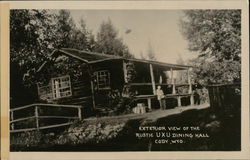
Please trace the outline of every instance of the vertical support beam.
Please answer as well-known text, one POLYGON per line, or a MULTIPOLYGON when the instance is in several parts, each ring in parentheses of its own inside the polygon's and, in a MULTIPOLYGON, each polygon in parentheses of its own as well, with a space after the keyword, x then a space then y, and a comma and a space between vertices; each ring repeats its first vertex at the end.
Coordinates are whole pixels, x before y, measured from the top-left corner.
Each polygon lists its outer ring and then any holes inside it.
POLYGON ((188 68, 187 72, 188 78, 189 90, 189 94, 191 94, 190 97, 190 105, 194 105, 194 99, 192 90, 192 86, 190 74, 190 68, 188 68))
POLYGON ((176 94, 175 82, 174 84, 173 82, 172 87, 173 85, 172 90, 172 94, 176 94))
POLYGON ((36 83, 37 87, 37 90, 38 94, 37 94, 39 97, 40 99, 40 90, 39 83, 36 83))
POLYGON ((127 78, 128 74, 127 73, 127 68, 126 63, 123 59, 123 68, 124 78, 124 82, 127 83, 128 83, 128 79, 127 78))
POLYGON ((178 107, 181 107, 181 97, 179 96, 177 96, 177 101, 178 107))
POLYGON ((171 84, 175 83, 174 82, 173 75, 173 70, 174 69, 170 68, 171 76, 171 84))
POLYGON ((147 99, 148 105, 149 110, 153 109, 151 107, 151 98, 149 98, 147 99))
POLYGON ((194 105, 194 97, 192 93, 190 96, 190 105, 194 105))
MULTIPOLYGON (((91 77, 91 80, 90 83, 91 83, 91 92, 92 92, 92 104, 93 104, 93 107, 94 109, 97 107, 95 106, 95 96, 94 95, 96 94, 94 93, 94 84, 93 83, 92 77, 91 77)), ((90 75, 91 76, 91 75, 90 75)))
MULTIPOLYGON (((12 110, 11 112, 11 116, 10 117, 12 122, 14 119, 14 114, 12 110)), ((14 130, 14 123, 11 123, 11 130, 14 130)))
POLYGON ((54 80, 55 79, 51 78, 52 92, 52 98, 55 99, 56 98, 55 95, 54 91, 55 89, 54 80))
POLYGON ((172 94, 176 94, 175 84, 173 76, 173 69, 172 68, 170 69, 171 73, 171 78, 172 90, 172 94))
POLYGON ((94 110, 96 108, 95 103, 95 97, 94 86, 92 72, 91 73, 92 69, 92 68, 89 64, 88 66, 88 72, 90 77, 91 91, 92 102, 93 108, 94 110))
POLYGON ((153 94, 156 95, 156 89, 154 76, 152 63, 151 65, 150 63, 150 70, 151 80, 152 84, 153 94))
POLYGON ((35 112, 36 126, 37 130, 39 130, 39 119, 38 110, 38 106, 35 106, 35 112))
POLYGON ((187 72, 188 78, 189 90, 189 94, 192 94, 192 87, 190 73, 190 68, 188 68, 187 72))
POLYGON ((79 120, 82 120, 81 109, 81 107, 78 107, 78 116, 79 120))

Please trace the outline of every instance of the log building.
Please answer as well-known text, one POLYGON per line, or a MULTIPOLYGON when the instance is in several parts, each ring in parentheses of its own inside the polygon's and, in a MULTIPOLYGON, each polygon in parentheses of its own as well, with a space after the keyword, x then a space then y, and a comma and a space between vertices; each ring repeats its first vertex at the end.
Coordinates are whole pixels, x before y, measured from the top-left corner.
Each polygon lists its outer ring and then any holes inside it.
POLYGON ((183 97, 189 98, 191 106, 193 103, 193 99, 192 86, 190 76, 190 70, 191 66, 172 64, 154 61, 131 58, 127 58, 111 55, 78 50, 74 49, 62 48, 53 51, 49 60, 45 61, 40 67, 37 72, 38 74, 47 73, 42 76, 43 80, 37 84, 38 95, 41 101, 48 103, 80 105, 84 108, 93 109, 104 106, 109 103, 107 97, 108 95, 112 95, 113 92, 120 93, 121 96, 128 97, 132 96, 139 101, 141 101, 147 105, 150 110, 153 107, 152 102, 157 102, 156 97, 156 90, 157 86, 161 86, 165 94, 165 99, 172 99, 176 100, 176 105, 181 106, 183 97), (185 70, 187 74, 187 83, 180 84, 176 83, 172 73, 175 71, 182 71, 185 70), (178 87, 187 87, 187 93, 179 93, 177 90, 178 87), (75 64, 73 69, 72 67, 65 68, 66 61, 69 65, 75 64), (62 72, 57 72, 60 68, 62 72), (74 72, 69 73, 70 69, 74 72))

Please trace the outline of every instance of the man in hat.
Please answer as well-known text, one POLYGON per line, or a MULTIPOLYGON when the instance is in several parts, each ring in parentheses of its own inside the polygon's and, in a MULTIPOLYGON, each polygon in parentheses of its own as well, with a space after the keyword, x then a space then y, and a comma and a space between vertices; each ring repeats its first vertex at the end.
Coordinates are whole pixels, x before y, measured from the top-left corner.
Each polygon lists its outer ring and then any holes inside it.
POLYGON ((164 93, 162 89, 161 90, 161 86, 158 86, 156 92, 157 98, 159 102, 161 110, 162 109, 166 109, 166 106, 164 97, 164 93))

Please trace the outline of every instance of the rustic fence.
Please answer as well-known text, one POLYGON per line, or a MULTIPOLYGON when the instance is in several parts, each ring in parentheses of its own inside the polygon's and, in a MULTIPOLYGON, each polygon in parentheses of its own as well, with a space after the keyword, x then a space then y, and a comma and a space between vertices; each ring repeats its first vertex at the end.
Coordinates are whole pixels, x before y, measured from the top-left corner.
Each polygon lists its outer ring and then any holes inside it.
MULTIPOLYGON (((12 109, 10 109, 10 133, 22 132, 29 131, 46 129, 65 126, 72 124, 74 122, 71 120, 80 120, 82 119, 81 106, 73 105, 68 105, 48 104, 31 104, 29 105, 28 105, 12 109), (65 109, 67 108, 71 109, 76 110, 76 115, 72 116, 60 115, 42 115, 41 112, 39 116, 39 111, 42 112, 42 109, 46 108, 46 107, 51 109, 55 108, 58 109, 59 108, 66 111, 66 113, 69 112, 65 109), (46 125, 40 126, 40 120, 43 119, 49 119, 47 120, 56 122, 55 119, 63 119, 69 121, 65 123, 61 123, 50 125, 46 125), (22 122, 21 128, 15 129, 15 124, 22 122), (32 124, 33 127, 31 127, 25 128, 25 124, 32 124), (15 113, 18 112, 20 113, 15 113)), ((59 113, 57 109, 56 111, 53 113, 59 113)))
POLYGON ((211 108, 212 108, 215 110, 229 111, 236 110, 240 110, 241 102, 241 84, 237 84, 239 83, 235 84, 222 84, 212 85, 208 86, 209 95, 210 103, 211 108))

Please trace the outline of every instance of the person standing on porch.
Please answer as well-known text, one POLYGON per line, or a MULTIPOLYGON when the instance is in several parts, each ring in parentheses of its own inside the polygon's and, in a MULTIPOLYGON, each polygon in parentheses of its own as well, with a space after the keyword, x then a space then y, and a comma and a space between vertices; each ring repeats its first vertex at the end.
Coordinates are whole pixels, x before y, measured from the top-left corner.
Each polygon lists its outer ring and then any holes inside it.
POLYGON ((161 86, 158 86, 156 92, 157 98, 159 102, 161 110, 162 109, 166 109, 166 106, 164 97, 164 93, 162 89, 161 90, 161 86))

